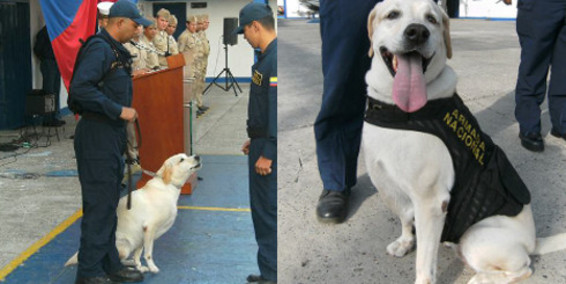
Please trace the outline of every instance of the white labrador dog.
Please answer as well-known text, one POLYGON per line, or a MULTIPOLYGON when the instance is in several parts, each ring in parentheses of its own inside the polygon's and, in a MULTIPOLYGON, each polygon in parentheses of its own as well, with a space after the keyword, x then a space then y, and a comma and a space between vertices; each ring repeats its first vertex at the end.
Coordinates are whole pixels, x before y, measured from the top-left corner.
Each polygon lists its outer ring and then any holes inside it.
MULTIPOLYGON (((388 207, 399 216, 402 226, 401 236, 386 247, 388 254, 400 257, 406 255, 415 246, 414 225, 417 233, 416 283, 436 283, 437 255, 447 215, 455 201, 451 199, 451 192, 456 181, 456 172, 450 152, 443 140, 434 135, 418 131, 394 129, 365 121, 363 132, 363 144, 369 176, 378 189, 388 207)), ((413 114, 432 102, 449 98, 455 94, 457 78, 453 70, 445 64, 451 53, 448 16, 431 0, 386 0, 375 6, 368 17, 368 30, 371 43, 369 55, 373 57, 371 67, 366 76, 370 101, 366 118, 372 107, 396 108, 397 114, 413 114), (370 104, 372 99, 379 102, 374 105, 370 104)), ((468 283, 512 283, 528 278, 531 274, 529 255, 546 253, 566 248, 566 233, 544 239, 535 237, 535 227, 529 202, 530 198, 525 187, 526 197, 514 216, 495 215, 474 223, 461 234, 454 247, 463 261, 473 268, 477 273, 468 283)), ((469 146, 478 161, 485 162, 474 139, 465 140, 461 143, 470 142, 469 146)), ((468 123, 465 118, 454 123, 468 123)), ((474 131, 472 138, 480 136, 474 131)))
MULTIPOLYGON (((153 242, 171 228, 177 216, 177 203, 181 188, 193 172, 200 169, 201 165, 199 156, 191 156, 181 153, 168 158, 157 172, 155 177, 148 181, 145 186, 132 192, 131 198, 132 206, 130 210, 127 209, 127 196, 122 197, 119 202, 117 210, 118 221, 116 233, 116 245, 120 258, 124 263, 133 252, 133 260, 137 269, 142 272, 158 273, 160 271, 153 261, 153 242), (144 253, 144 257, 148 266, 142 266, 141 261, 142 250, 144 253)), ((65 266, 78 264, 77 253, 66 262, 65 266)))

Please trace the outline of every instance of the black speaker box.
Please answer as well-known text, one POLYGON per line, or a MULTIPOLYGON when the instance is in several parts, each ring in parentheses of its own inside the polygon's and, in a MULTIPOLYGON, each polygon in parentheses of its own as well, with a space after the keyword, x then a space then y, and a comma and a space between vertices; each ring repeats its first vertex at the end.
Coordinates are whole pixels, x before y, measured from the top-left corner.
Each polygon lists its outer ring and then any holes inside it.
POLYGON ((32 90, 26 97, 26 109, 25 111, 26 115, 42 115, 51 113, 55 112, 55 94, 51 94, 47 93, 42 90, 32 90))
POLYGON ((224 18, 224 23, 223 28, 224 26, 223 33, 223 44, 230 45, 236 45, 237 43, 237 38, 238 34, 232 34, 232 33, 238 26, 238 18, 224 18))

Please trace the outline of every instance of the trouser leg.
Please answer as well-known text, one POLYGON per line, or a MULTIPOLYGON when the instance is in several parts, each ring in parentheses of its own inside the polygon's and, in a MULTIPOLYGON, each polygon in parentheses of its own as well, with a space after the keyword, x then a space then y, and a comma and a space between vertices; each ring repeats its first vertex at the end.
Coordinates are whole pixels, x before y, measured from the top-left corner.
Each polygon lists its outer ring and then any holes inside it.
POLYGON ((273 161, 272 168, 272 173, 266 176, 261 176, 255 172, 255 163, 260 155, 260 142, 252 140, 250 147, 249 162, 250 202, 255 235, 258 246, 257 261, 262 276, 267 279, 273 281, 277 281, 277 161, 273 161))
POLYGON ((563 12, 553 6, 558 4, 545 1, 533 1, 518 8, 516 27, 521 47, 521 58, 515 94, 516 107, 515 110, 515 116, 520 126, 520 133, 540 133, 541 129, 540 123, 540 105, 544 100, 546 92, 546 81, 550 62, 555 44, 557 34, 563 25, 563 12))
POLYGON ((325 189, 342 191, 354 186, 356 182, 357 161, 361 139, 361 134, 366 97, 366 87, 364 76, 370 66, 370 59, 367 54, 370 46, 367 34, 367 16, 377 1, 321 1, 320 13, 321 21, 320 25, 322 41, 322 63, 324 79, 324 85, 321 109, 316 119, 314 128, 315 132, 319 172, 325 189))
MULTIPOLYGON (((553 128, 562 134, 566 134, 566 21, 560 29, 556 38, 553 55, 552 54, 550 82, 548 96, 549 111, 553 128)), ((566 2, 564 2, 562 10, 566 12, 566 2)))
POLYGON ((115 244, 115 234, 117 223, 116 209, 119 201, 120 184, 123 174, 124 165, 121 156, 125 149, 126 135, 124 129, 118 129, 82 118, 77 126, 75 137, 75 150, 83 203, 83 217, 81 223, 81 234, 79 254, 79 263, 77 277, 89 277, 102 276, 116 271, 122 268, 115 244))

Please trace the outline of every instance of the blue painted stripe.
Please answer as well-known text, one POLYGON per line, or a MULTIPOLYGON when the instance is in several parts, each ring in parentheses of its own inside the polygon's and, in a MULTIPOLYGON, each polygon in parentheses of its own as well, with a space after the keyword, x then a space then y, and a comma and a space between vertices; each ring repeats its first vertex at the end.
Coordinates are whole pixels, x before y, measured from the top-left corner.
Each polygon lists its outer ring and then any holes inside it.
POLYGON ((516 21, 516 18, 498 18, 480 17, 460 17, 457 19, 468 20, 480 20, 497 21, 516 21))
MULTIPOLYGON (((251 83, 251 77, 234 77, 235 81, 239 83, 251 83)), ((224 76, 219 78, 215 81, 218 83, 224 83, 226 82, 226 78, 224 76)), ((213 81, 214 77, 207 77, 205 80, 206 83, 209 83, 213 81)))

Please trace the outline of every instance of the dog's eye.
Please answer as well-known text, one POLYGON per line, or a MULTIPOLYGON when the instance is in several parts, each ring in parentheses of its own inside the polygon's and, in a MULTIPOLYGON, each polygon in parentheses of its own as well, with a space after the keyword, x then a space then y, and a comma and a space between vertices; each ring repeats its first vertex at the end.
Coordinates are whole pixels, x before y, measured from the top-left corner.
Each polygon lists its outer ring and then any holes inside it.
POLYGON ((386 18, 390 20, 396 19, 400 16, 400 12, 395 10, 390 12, 388 13, 390 14, 387 14, 386 18))
POLYGON ((184 158, 181 158, 179 162, 180 163, 184 161, 184 158))
POLYGON ((429 14, 426 16, 426 20, 433 24, 437 24, 438 23, 436 19, 433 15, 429 14))

